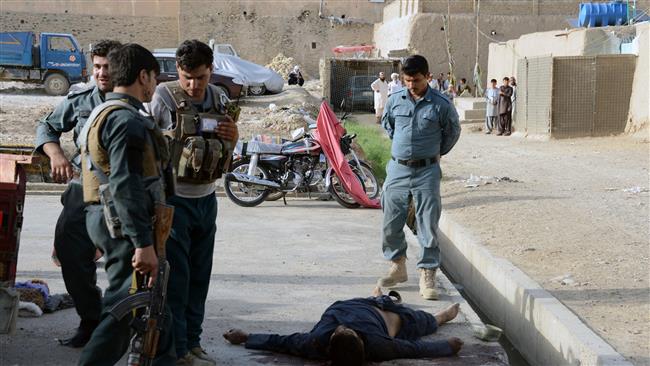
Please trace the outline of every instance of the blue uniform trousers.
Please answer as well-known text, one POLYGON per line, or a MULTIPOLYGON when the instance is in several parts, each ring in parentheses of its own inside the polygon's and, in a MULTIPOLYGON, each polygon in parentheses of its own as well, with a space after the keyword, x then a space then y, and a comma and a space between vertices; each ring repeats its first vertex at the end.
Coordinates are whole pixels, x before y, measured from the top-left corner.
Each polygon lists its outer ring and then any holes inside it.
POLYGON ((76 181, 71 181, 61 197, 63 209, 57 221, 55 230, 54 245, 59 260, 61 264, 61 269, 66 289, 74 301, 76 310, 82 321, 99 322, 102 308, 101 301, 101 290, 97 287, 96 266, 95 260, 96 248, 89 236, 86 229, 86 214, 84 208, 82 185, 76 181))
MULTIPOLYGON (((104 293, 103 310, 99 326, 95 329, 90 340, 81 353, 79 364, 91 366, 115 365, 129 349, 131 337, 133 333, 130 326, 132 316, 128 315, 118 322, 108 311, 119 301, 129 295, 129 290, 132 284, 133 267, 131 261, 135 251, 134 246, 126 239, 112 239, 105 224, 101 205, 92 205, 87 207, 86 223, 88 228, 88 233, 93 241, 104 253, 106 262, 105 267, 109 284, 104 293)), ((173 340, 171 332, 171 315, 167 307, 166 310, 154 365, 175 365, 176 358, 173 352, 173 340)))
POLYGON ((173 315, 174 323, 174 337, 177 356, 182 357, 192 348, 200 346, 200 338, 205 311, 205 303, 207 296, 212 268, 213 253, 216 229, 217 205, 216 195, 213 193, 200 198, 187 198, 175 196, 168 198, 168 204, 173 205, 175 209, 171 234, 167 243, 167 255, 171 270, 168 287, 168 304, 173 315))
POLYGON ((417 264, 417 268, 438 268, 440 264, 440 255, 437 232, 441 209, 440 188, 441 170, 439 164, 433 164, 428 166, 415 168, 404 166, 392 160, 387 165, 387 177, 383 187, 382 206, 384 215, 383 222, 382 246, 384 255, 387 260, 395 260, 406 255, 407 245, 403 229, 406 222, 409 203, 410 199, 414 200, 418 239, 421 249, 421 256, 417 264))

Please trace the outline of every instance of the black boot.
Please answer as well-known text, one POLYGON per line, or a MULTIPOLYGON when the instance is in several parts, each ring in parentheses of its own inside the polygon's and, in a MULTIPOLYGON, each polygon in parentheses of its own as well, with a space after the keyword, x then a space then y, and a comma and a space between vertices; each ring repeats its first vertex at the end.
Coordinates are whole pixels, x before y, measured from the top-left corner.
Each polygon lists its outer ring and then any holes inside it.
POLYGON ((97 320, 81 320, 80 324, 75 333, 71 338, 58 340, 61 345, 74 348, 80 348, 85 346, 90 339, 93 332, 100 322, 97 320))

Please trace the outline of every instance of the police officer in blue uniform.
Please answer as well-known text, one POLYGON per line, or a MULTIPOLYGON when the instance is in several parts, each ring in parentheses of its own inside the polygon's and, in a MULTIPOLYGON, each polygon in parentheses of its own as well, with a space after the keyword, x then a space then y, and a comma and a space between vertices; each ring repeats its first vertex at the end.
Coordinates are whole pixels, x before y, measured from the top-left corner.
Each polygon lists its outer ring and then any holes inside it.
POLYGON ((72 347, 84 347, 99 321, 101 310, 101 292, 96 283, 96 268, 95 259, 96 249, 86 232, 85 217, 81 181, 75 173, 81 171, 78 159, 68 160, 60 145, 60 137, 63 133, 73 130, 75 143, 79 134, 92 110, 104 101, 106 93, 112 91, 113 87, 108 70, 108 54, 111 50, 120 46, 120 42, 109 40, 101 40, 92 48, 91 55, 95 85, 82 91, 71 93, 46 117, 39 124, 36 131, 36 151, 44 153, 50 158, 52 177, 56 182, 69 183, 61 198, 63 207, 55 228, 54 246, 57 257, 61 265, 62 274, 67 291, 71 296, 81 320, 75 335, 68 339, 60 340, 61 344, 72 347))
POLYGON ((416 55, 406 58, 402 68, 405 89, 392 95, 388 100, 382 119, 382 124, 392 141, 391 153, 392 157, 387 166, 387 173, 382 200, 382 206, 384 214, 382 239, 383 253, 386 259, 392 262, 388 275, 379 279, 378 286, 391 287, 408 280, 405 266, 407 246, 403 229, 406 222, 408 208, 410 201, 414 203, 418 239, 421 249, 421 255, 417 265, 420 276, 420 293, 425 299, 434 300, 439 297, 435 289, 435 273, 440 264, 440 254, 437 235, 438 223, 441 211, 440 186, 441 173, 440 164, 440 156, 447 154, 454 146, 460 135, 460 126, 458 116, 453 104, 439 92, 429 87, 427 80, 429 73, 427 60, 423 56, 416 55))

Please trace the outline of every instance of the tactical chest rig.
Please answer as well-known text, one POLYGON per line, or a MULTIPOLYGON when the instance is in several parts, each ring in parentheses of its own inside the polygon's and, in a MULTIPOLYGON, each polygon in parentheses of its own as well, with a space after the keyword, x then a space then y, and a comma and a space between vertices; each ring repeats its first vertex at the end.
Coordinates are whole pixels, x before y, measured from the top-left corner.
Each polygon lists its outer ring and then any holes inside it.
MULTIPOLYGON (((123 237, 122 230, 122 224, 117 213, 109 186, 110 166, 110 159, 108 153, 101 143, 101 132, 109 114, 119 109, 126 109, 136 114, 141 113, 124 100, 110 100, 96 107, 79 135, 79 143, 81 151, 81 157, 84 203, 89 204, 102 204, 104 217, 110 236, 115 239, 123 237)), ((149 132, 146 136, 147 141, 143 147, 143 166, 142 177, 149 204, 147 208, 153 209, 153 203, 165 201, 165 189, 168 184, 163 182, 162 175, 163 168, 169 160, 169 154, 166 143, 165 138, 152 120, 144 118, 140 121, 149 132)))
POLYGON ((181 87, 178 81, 174 81, 163 84, 175 104, 175 114, 176 120, 173 129, 164 133, 170 138, 170 146, 171 163, 174 168, 179 182, 198 184, 206 184, 211 183, 221 177, 224 172, 228 170, 234 147, 230 141, 222 141, 217 135, 215 130, 219 122, 227 119, 227 112, 226 107, 230 101, 218 89, 210 85, 212 96, 212 109, 208 112, 198 112, 193 105, 190 97, 181 87))

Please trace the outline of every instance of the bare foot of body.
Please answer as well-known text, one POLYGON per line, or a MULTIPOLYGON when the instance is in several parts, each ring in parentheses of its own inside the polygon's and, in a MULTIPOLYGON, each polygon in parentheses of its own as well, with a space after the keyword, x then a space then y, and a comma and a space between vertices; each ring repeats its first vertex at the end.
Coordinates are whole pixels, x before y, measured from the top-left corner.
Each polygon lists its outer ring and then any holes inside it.
POLYGON ((382 292, 381 288, 378 286, 377 286, 373 289, 372 294, 372 296, 377 297, 382 296, 383 293, 382 292))
POLYGON ((452 320, 458 315, 460 305, 459 303, 455 303, 447 308, 435 314, 434 316, 439 326, 452 320))
POLYGON ((447 340, 451 347, 454 355, 458 353, 463 345, 464 344, 462 340, 456 337, 452 337, 447 340))

